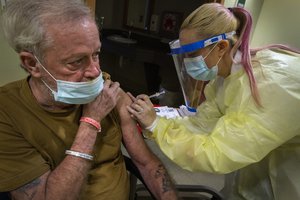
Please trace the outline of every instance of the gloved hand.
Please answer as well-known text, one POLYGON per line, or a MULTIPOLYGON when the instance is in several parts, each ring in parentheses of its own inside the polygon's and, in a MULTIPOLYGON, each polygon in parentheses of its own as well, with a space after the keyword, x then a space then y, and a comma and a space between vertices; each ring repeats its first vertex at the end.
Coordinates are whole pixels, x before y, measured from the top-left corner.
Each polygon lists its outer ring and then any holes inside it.
POLYGON ((155 121, 156 117, 156 113, 152 103, 150 100, 149 96, 142 94, 135 97, 130 93, 128 92, 127 94, 129 95, 133 102, 130 106, 127 106, 128 111, 135 120, 137 120, 141 127, 144 128, 149 127, 155 121))

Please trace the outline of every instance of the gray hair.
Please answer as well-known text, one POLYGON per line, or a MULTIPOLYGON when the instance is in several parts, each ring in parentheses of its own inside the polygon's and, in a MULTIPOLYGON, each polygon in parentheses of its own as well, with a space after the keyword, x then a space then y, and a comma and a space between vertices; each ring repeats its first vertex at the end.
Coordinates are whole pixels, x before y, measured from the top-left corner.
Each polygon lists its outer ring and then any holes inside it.
MULTIPOLYGON (((47 26, 55 24, 63 24, 78 21, 83 18, 89 18, 94 19, 89 8, 80 0, 12 0, 8 2, 2 17, 2 25, 5 36, 10 46, 18 53, 24 51, 32 52, 42 59, 43 59, 45 49, 51 47, 52 39, 47 33, 47 26)), ((69 26, 64 28, 70 28, 69 26)))

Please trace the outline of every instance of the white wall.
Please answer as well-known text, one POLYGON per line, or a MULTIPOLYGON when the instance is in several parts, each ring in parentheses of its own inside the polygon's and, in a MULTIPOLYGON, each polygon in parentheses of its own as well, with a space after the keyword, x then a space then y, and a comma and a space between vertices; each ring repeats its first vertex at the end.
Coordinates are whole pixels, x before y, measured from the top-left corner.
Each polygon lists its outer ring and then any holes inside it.
MULTIPOLYGON (((20 64, 18 56, 5 40, 3 34, 3 33, 0 29, 0 86, 6 83, 26 77, 27 75, 25 72, 19 65, 20 64)), ((2 11, 1 12, 1 7, 0 10, 0 16, 2 11)))
POLYGON ((253 35, 256 29, 256 26, 261 12, 264 1, 265 0, 258 0, 252 1, 254 0, 248 0, 248 1, 246 0, 246 3, 244 8, 250 12, 252 16, 253 24, 252 34, 251 35, 253 39, 253 35))
MULTIPOLYGON (((257 47, 273 43, 277 43, 286 44, 295 47, 300 48, 300 27, 299 23, 300 15, 300 0, 264 0, 264 1, 254 33, 252 38, 251 47, 257 47)), ((247 5, 247 1, 251 2, 253 0, 245 0, 247 5)))

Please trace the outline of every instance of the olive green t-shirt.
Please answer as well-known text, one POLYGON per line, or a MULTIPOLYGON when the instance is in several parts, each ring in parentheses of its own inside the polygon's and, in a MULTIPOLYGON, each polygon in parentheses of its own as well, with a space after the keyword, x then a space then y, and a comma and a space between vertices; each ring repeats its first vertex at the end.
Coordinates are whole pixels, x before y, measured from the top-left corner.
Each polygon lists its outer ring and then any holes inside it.
MULTIPOLYGON (((27 79, 17 81, 6 85, 0 88, 0 192, 13 190, 30 182, 42 175, 49 170, 54 170, 65 157, 65 150, 70 149, 77 132, 81 115, 82 107, 78 106, 71 109, 58 111, 51 111, 43 109, 37 102, 30 90, 27 77, 27 79)), ((111 112, 106 118, 101 121, 102 131, 97 138, 94 151, 94 159, 92 167, 89 172, 86 184, 81 195, 82 199, 97 200, 118 199, 116 200, 128 199, 129 191, 128 176, 126 170, 122 153, 120 149, 122 136, 118 117, 115 112, 111 112)))

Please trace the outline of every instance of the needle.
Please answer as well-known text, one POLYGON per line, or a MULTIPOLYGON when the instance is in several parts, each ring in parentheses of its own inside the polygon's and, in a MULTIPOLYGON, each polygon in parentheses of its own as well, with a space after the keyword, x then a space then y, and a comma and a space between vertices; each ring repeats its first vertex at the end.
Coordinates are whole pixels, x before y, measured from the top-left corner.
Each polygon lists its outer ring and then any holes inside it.
POLYGON ((159 92, 156 93, 149 96, 150 99, 153 98, 157 97, 165 93, 164 89, 163 91, 159 92))

